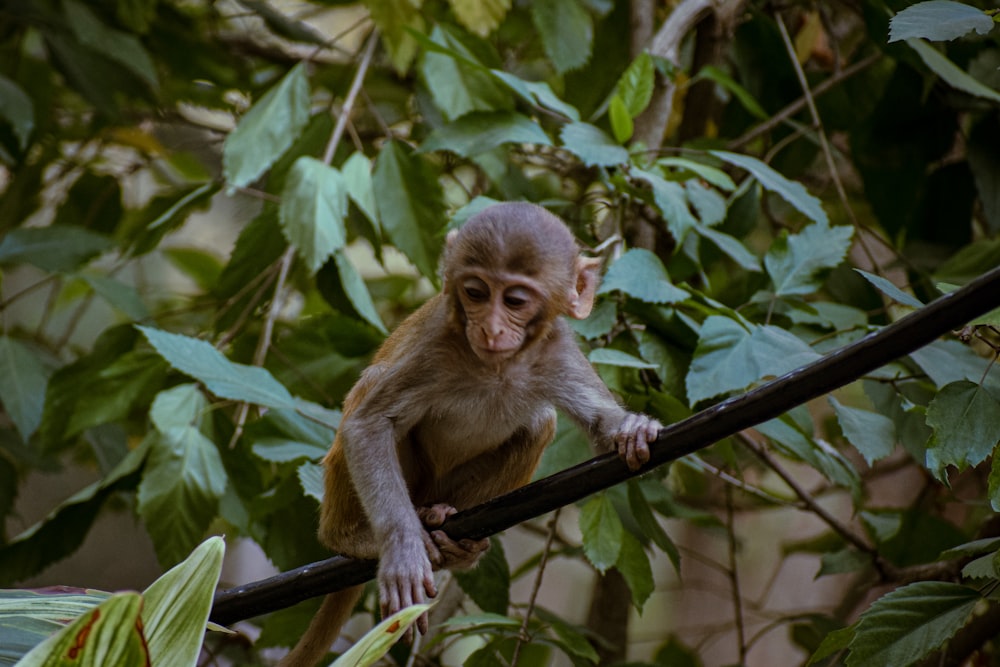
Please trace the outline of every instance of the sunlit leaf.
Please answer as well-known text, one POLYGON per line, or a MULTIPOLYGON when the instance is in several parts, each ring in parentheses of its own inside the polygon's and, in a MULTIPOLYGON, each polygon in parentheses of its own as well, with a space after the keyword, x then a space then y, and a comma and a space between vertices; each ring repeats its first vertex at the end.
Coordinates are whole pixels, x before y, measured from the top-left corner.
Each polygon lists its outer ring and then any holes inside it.
POLYGON ((485 38, 498 27, 511 7, 511 0, 448 0, 451 8, 459 22, 471 32, 485 38))
POLYGON ((628 162, 629 157, 627 150, 617 143, 600 129, 590 124, 582 122, 574 122, 566 125, 562 128, 560 137, 565 148, 577 156, 588 166, 612 166, 628 162))
POLYGON ((342 164, 341 171, 345 185, 350 198, 374 226, 378 229, 378 217, 372 177, 372 167, 371 162, 361 151, 356 151, 342 164))
POLYGON ((917 3, 903 9, 890 19, 888 42, 918 38, 924 38, 934 41, 943 41, 956 39, 974 31, 982 35, 988 34, 995 25, 992 19, 983 11, 972 6, 948 0, 931 0, 917 3))
POLYGON ((279 216, 285 236, 296 249, 311 272, 317 271, 335 251, 343 247, 346 241, 345 218, 347 214, 348 192, 344 179, 340 172, 319 160, 308 156, 303 156, 296 160, 288 174, 282 194, 279 216))
POLYGON ((773 191, 806 216, 817 223, 828 224, 828 218, 822 207, 820 200, 810 194, 802 184, 788 179, 765 163, 751 156, 723 151, 710 151, 711 154, 729 163, 746 170, 756 178, 763 188, 773 191))
POLYGON ((379 661, 415 621, 433 605, 419 604, 405 608, 387 618, 369 631, 350 648, 341 655, 330 667, 368 667, 379 661))
POLYGON ((580 510, 579 524, 583 537, 584 553, 597 570, 603 573, 617 562, 621 553, 624 530, 621 520, 609 496, 605 493, 599 493, 587 501, 580 510))
POLYGON ((774 293, 778 296, 803 295, 813 293, 820 288, 828 273, 843 261, 849 248, 853 234, 853 228, 849 226, 830 227, 822 224, 813 224, 805 227, 797 234, 781 234, 772 244, 765 258, 765 265, 774 283, 774 293))
POLYGON ((602 294, 617 291, 644 302, 659 304, 676 303, 682 301, 690 296, 686 291, 673 285, 661 260, 652 251, 634 247, 619 257, 609 268, 597 293, 602 294))
POLYGON ((608 110, 609 119, 611 123, 613 134, 616 141, 620 143, 624 143, 632 137, 634 130, 634 126, 632 118, 629 114, 624 102, 620 96, 616 94, 610 99, 608 110))
POLYGON ((630 118, 635 118, 645 110, 651 100, 654 88, 655 78, 655 70, 651 56, 646 52, 642 52, 628 67, 616 84, 616 94, 630 118))
MULTIPOLYGON (((436 105, 447 120, 453 121, 472 111, 486 112, 511 109, 512 100, 507 88, 498 82, 462 40, 455 30, 438 25, 431 31, 430 40, 444 49, 427 50, 420 68, 436 105)), ((473 39, 466 36, 467 41, 473 39)))
POLYGON ((592 20, 579 0, 535 0, 530 5, 533 22, 541 37, 542 46, 558 72, 562 73, 581 67, 590 59, 594 32, 592 20))

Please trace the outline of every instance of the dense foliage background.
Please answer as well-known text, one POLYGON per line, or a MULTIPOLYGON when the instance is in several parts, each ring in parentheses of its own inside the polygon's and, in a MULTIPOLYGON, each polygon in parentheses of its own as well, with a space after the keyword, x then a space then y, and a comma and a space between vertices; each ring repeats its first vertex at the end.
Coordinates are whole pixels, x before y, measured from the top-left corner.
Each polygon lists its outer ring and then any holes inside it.
MULTIPOLYGON (((7 0, 0 8, 0 262, 3 271, 0 350, 0 513, 9 518, 0 539, 0 585, 15 586, 79 549, 99 513, 114 505, 136 511, 164 569, 180 561, 211 532, 254 541, 281 570, 327 556, 314 538, 321 458, 337 424, 337 405, 385 334, 437 286, 436 260, 446 230, 493 200, 531 200, 558 212, 609 266, 595 313, 575 328, 602 376, 631 406, 670 422, 834 350, 1000 264, 1000 35, 985 3, 935 3, 889 30, 889 20, 906 2, 799 3, 614 0, 296 2, 171 0, 7 0), (99 477, 28 528, 15 515, 26 477, 80 465, 99 477)), ((1000 555, 1000 463, 991 455, 1000 438, 1000 314, 994 313, 830 396, 523 529, 498 544, 478 572, 459 576, 448 611, 463 614, 420 646, 423 664, 690 664, 852 664, 957 664, 971 656, 993 665, 1000 555), (565 563, 577 582, 570 594, 551 584, 553 563, 565 563)), ((265 617, 256 648, 294 642, 314 606, 265 617)), ((590 455, 582 436, 564 427, 543 463, 543 475, 590 455)), ((245 642, 213 632, 203 662, 259 660, 245 642)))

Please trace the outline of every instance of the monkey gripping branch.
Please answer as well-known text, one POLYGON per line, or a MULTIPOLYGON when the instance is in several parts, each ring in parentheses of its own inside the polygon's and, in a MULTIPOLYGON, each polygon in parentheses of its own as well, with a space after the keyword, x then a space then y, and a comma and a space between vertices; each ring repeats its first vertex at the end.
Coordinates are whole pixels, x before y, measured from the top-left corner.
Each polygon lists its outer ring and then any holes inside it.
MULTIPOLYGON (((450 517, 442 527, 453 539, 481 539, 548 512, 659 466, 709 446, 722 439, 780 415, 794 407, 840 387, 888 363, 910 353, 983 314, 1000 307, 1000 266, 956 291, 942 297, 882 329, 798 369, 739 396, 735 396, 663 429, 657 441, 651 444, 650 462, 634 474, 616 454, 605 454, 450 517)), ((217 592, 210 619, 224 625, 285 608, 307 599, 362 583, 375 576, 376 561, 334 557, 265 579, 217 592)))

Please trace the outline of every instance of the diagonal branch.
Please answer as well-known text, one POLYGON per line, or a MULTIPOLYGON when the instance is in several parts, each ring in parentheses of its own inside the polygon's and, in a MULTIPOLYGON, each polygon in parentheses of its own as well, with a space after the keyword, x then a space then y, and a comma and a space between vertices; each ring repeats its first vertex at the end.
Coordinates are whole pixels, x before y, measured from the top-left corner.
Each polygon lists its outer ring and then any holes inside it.
MULTIPOLYGON (((741 395, 729 399, 663 429, 651 449, 651 460, 643 472, 704 448, 717 441, 775 417, 796 406, 834 390, 961 327, 974 318, 1000 306, 1000 266, 952 293, 944 296, 888 326, 803 367, 741 395)), ((455 515, 442 526, 455 539, 481 539, 571 503, 635 476, 615 454, 605 454, 455 515)), ((375 575, 375 562, 336 557, 258 581, 217 593, 210 620, 226 624, 293 605, 297 602, 364 582, 375 575)))

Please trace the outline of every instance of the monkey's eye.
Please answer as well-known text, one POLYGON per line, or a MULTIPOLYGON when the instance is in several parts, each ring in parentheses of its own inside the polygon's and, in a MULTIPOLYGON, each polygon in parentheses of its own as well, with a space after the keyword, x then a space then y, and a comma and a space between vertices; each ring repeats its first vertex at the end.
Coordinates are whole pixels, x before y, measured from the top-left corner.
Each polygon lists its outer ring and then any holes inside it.
POLYGON ((463 287, 465 295, 470 301, 477 302, 482 302, 487 301, 489 297, 488 290, 476 284, 468 284, 463 287))
POLYGON ((504 303, 508 308, 515 309, 521 308, 528 304, 530 300, 530 294, 523 289, 519 288, 515 288, 509 290, 504 293, 504 303))

